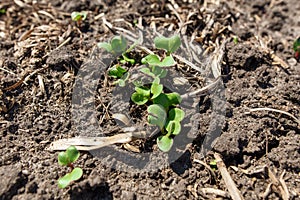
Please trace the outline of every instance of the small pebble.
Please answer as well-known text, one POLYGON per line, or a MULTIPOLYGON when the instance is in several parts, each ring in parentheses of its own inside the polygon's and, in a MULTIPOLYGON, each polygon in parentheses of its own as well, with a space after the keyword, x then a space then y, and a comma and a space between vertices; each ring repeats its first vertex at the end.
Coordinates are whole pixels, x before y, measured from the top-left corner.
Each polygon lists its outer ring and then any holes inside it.
POLYGON ((29 171, 27 170, 22 170, 22 174, 27 175, 29 175, 29 171))
POLYGON ((297 64, 297 60, 295 58, 291 58, 287 60, 288 64, 291 66, 295 66, 297 64))

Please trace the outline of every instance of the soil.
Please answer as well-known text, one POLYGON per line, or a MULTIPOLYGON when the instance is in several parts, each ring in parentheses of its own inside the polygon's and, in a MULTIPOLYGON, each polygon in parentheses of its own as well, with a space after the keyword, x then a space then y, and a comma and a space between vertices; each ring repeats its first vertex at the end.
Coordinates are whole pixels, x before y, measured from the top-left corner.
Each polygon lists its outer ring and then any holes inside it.
MULTIPOLYGON (((284 0, 248 1, 244 0, 224 1, 158 1, 154 0, 116 1, 112 0, 102 1, 83 0, 79 1, 45 0, 39 1, 1 0, 0 8, 7 12, 0 14, 0 129, 1 144, 0 149, 1 199, 230 199, 227 187, 218 168, 214 171, 215 177, 208 168, 196 161, 200 160, 209 166, 216 152, 220 153, 228 171, 244 199, 286 199, 281 188, 286 185, 289 199, 300 199, 300 124, 294 119, 282 113, 266 111, 248 112, 252 108, 271 108, 287 112, 300 119, 300 64, 294 57, 292 46, 300 31, 299 0, 284 0), (112 36, 116 27, 131 31, 140 18, 144 27, 155 27, 158 31, 166 29, 174 33, 180 26, 180 19, 187 23, 182 29, 184 34, 191 37, 211 55, 219 44, 224 46, 221 69, 226 99, 226 109, 225 122, 221 124, 221 134, 214 142, 214 147, 203 156, 201 149, 203 138, 211 122, 212 102, 212 93, 199 97, 199 113, 194 113, 188 116, 199 121, 199 128, 190 130, 196 139, 185 147, 183 154, 175 162, 152 171, 124 171, 105 165, 103 160, 91 153, 82 151, 76 166, 83 168, 84 176, 63 190, 57 187, 57 179, 68 172, 67 168, 58 165, 57 158, 58 152, 47 150, 51 142, 64 138, 69 138, 79 135, 72 117, 72 91, 79 70, 83 68, 94 51, 97 42, 104 41, 112 36), (70 12, 82 10, 88 11, 88 18, 79 24, 71 20, 70 12), (224 191, 225 195, 204 192, 203 188, 212 188, 224 191), (111 29, 104 25, 104 18, 111 24, 111 29), (237 43, 233 38, 238 37, 237 43), (276 177, 271 176, 270 170, 276 177)), ((115 86, 110 83, 104 88, 105 76, 100 76, 96 98, 102 100, 96 103, 97 119, 107 132, 113 131, 116 127, 105 107, 113 101, 111 93, 115 86)), ((203 81, 193 71, 182 69, 186 77, 198 77, 189 81, 193 88, 203 87, 203 81)), ((143 123, 143 108, 132 107, 131 112, 137 123, 143 123)), ((139 140, 129 144, 138 148, 144 145, 145 141, 139 140)), ((157 151, 155 144, 149 140, 147 151, 157 151)))

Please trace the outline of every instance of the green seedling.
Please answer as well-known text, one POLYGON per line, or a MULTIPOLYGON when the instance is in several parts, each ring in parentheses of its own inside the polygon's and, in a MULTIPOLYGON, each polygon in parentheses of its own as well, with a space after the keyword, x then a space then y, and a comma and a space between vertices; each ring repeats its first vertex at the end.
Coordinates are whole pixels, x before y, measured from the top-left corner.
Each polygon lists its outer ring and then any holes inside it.
POLYGON ((73 21, 77 22, 81 23, 80 22, 85 20, 87 17, 87 12, 83 12, 85 11, 81 12, 73 12, 71 13, 71 17, 73 21))
POLYGON ((180 46, 181 45, 181 41, 179 37, 180 36, 175 35, 175 36, 169 38, 163 37, 157 37, 154 39, 155 47, 159 49, 163 49, 167 52, 167 56, 161 61, 158 55, 152 54, 148 55, 141 60, 141 61, 143 64, 147 64, 150 66, 169 67, 175 65, 175 61, 172 56, 171 53, 175 52, 180 46))
POLYGON ((173 144, 173 138, 181 132, 181 122, 183 119, 185 114, 183 110, 174 107, 181 103, 181 98, 179 94, 174 92, 172 93, 165 93, 163 90, 164 86, 160 83, 160 79, 165 77, 167 74, 167 70, 164 68, 170 67, 175 65, 175 61, 171 54, 175 52, 179 48, 181 44, 180 38, 176 35, 170 38, 162 37, 156 37, 154 41, 156 48, 165 50, 167 55, 161 60, 158 55, 154 54, 147 55, 141 60, 142 64, 147 64, 149 67, 144 67, 140 69, 141 72, 153 78, 153 82, 148 86, 143 85, 136 83, 135 92, 131 95, 131 100, 138 105, 150 104, 147 109, 148 115, 148 122, 153 125, 156 125, 160 128, 162 135, 157 138, 157 144, 160 150, 164 152, 168 152, 171 148, 173 144))
POLYGON ((117 64, 115 65, 111 68, 108 70, 108 75, 114 78, 120 78, 128 71, 121 66, 117 64))
POLYGON ((4 8, 0 8, 0 14, 5 14, 6 13, 6 9, 4 8))
POLYGON ((80 154, 78 150, 77 150, 75 146, 69 146, 71 147, 67 148, 65 152, 60 152, 58 155, 58 163, 62 166, 68 166, 71 170, 71 172, 60 178, 59 177, 58 184, 59 188, 64 188, 68 186, 71 182, 80 179, 83 173, 82 169, 80 168, 74 168, 73 163, 79 158, 80 154))
POLYGON ((79 27, 81 26, 82 21, 84 21, 87 17, 87 12, 83 11, 81 12, 72 12, 71 15, 71 19, 76 22, 79 27))
POLYGON ((112 38, 112 39, 109 43, 105 42, 102 42, 98 43, 98 47, 100 48, 104 48, 107 51, 114 54, 120 54, 125 52, 127 48, 127 41, 124 36, 116 36, 112 38))
POLYGON ((167 74, 167 70, 157 66, 153 66, 149 67, 144 67, 140 69, 141 72, 150 76, 153 78, 157 77, 160 78, 164 78, 167 74))
POLYGON ((175 62, 172 56, 171 55, 167 56, 161 61, 160 60, 158 56, 154 54, 149 54, 151 55, 148 55, 141 60, 142 63, 145 64, 149 64, 149 66, 154 66, 165 67, 169 67, 175 65, 175 62))
POLYGON ((239 41, 237 36, 234 36, 233 38, 233 42, 235 45, 238 44, 239 41))
POLYGON ((126 72, 122 77, 114 82, 114 84, 117 84, 121 87, 125 87, 126 83, 126 82, 129 78, 130 77, 130 73, 128 72, 126 72))
POLYGON ((129 73, 128 71, 118 64, 115 65, 111 68, 108 70, 108 75, 114 78, 119 79, 113 83, 116 84, 117 84, 121 87, 124 87, 126 85, 126 81, 128 80, 130 74, 129 73))
POLYGON ((295 50, 295 57, 298 61, 300 58, 300 37, 298 38, 294 41, 293 48, 294 52, 295 50))
MULTIPOLYGON (((127 41, 124 36, 116 36, 112 38, 112 40, 108 43, 106 42, 102 42, 98 43, 98 47, 101 48, 105 49, 106 51, 115 55, 117 55, 121 54, 121 56, 118 61, 122 64, 130 63, 131 65, 135 64, 135 60, 128 57, 127 53, 128 53, 133 49, 136 44, 132 45, 128 50, 127 48, 128 44, 127 41)), ((108 75, 114 78, 119 79, 113 83, 118 84, 120 85, 118 86, 124 87, 130 75, 125 68, 124 69, 121 65, 117 64, 108 70, 108 75)))
POLYGON ((214 172, 217 168, 217 164, 215 159, 213 160, 211 160, 209 164, 213 171, 214 169, 214 172))
POLYGON ((180 37, 177 35, 175 35, 169 38, 163 37, 156 37, 154 40, 154 41, 156 48, 161 49, 163 49, 167 51, 167 55, 169 55, 174 52, 180 47, 181 43, 180 37))

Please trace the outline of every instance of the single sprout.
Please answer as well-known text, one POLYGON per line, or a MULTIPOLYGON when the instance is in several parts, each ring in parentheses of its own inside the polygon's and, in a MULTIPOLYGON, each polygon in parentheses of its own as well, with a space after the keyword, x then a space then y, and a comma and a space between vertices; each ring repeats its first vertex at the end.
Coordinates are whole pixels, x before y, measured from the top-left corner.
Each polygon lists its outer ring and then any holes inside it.
POLYGON ((118 54, 125 53, 125 52, 127 48, 127 41, 124 36, 116 36, 112 38, 112 39, 109 43, 105 42, 102 42, 98 43, 98 47, 100 48, 104 48, 106 51, 114 54, 118 54))
POLYGON ((233 41, 235 45, 238 44, 239 41, 237 36, 234 36, 233 39, 233 41))
POLYGON ((298 37, 294 42, 293 47, 294 52, 295 50, 295 57, 298 61, 300 58, 300 37, 298 37))
POLYGON ((74 168, 73 163, 79 158, 80 154, 76 147, 74 146, 69 146, 71 147, 67 148, 65 152, 60 152, 58 156, 58 163, 63 166, 68 166, 71 170, 71 172, 66 174, 66 175, 58 179, 58 185, 60 188, 64 188, 68 186, 71 182, 80 179, 83 173, 82 169, 80 168, 74 168))
MULTIPOLYGON (((135 60, 130 58, 127 54, 128 53, 134 48, 134 45, 127 49, 128 43, 127 45, 127 41, 124 36, 116 36, 112 38, 112 39, 109 43, 105 42, 101 42, 97 44, 99 48, 102 48, 106 50, 106 51, 115 55, 120 55, 121 53, 121 57, 119 58, 119 62, 122 64, 130 63, 131 65, 135 64, 135 60)), ((125 68, 118 64, 113 66, 113 67, 109 69, 108 75, 114 78, 115 78, 119 79, 113 83, 120 85, 118 86, 124 87, 126 83, 126 82, 129 78, 130 74, 125 68)))
POLYGON ((120 78, 128 71, 121 66, 117 64, 118 65, 115 65, 111 68, 108 70, 108 75, 114 78, 120 78))
POLYGON ((77 22, 84 21, 85 20, 87 16, 87 12, 83 11, 81 12, 72 12, 71 15, 72 20, 77 22))
POLYGON ((216 170, 217 168, 217 164, 215 159, 213 160, 211 160, 209 164, 211 165, 209 166, 213 169, 211 170, 216 170))
POLYGON ((0 14, 5 14, 6 13, 6 9, 4 8, 0 8, 0 14))

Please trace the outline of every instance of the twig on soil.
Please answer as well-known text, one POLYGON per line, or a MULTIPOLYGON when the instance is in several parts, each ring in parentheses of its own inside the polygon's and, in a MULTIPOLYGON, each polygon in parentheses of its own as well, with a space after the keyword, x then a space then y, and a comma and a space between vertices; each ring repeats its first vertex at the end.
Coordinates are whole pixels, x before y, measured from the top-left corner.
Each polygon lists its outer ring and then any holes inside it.
POLYGON ((272 65, 280 65, 282 68, 287 69, 289 68, 289 65, 276 55, 275 55, 274 51, 273 51, 269 48, 268 48, 266 43, 261 39, 258 37, 256 37, 264 51, 271 57, 272 61, 273 59, 272 65))
POLYGON ((48 150, 66 150, 70 145, 74 145, 78 150, 87 151, 99 149, 103 147, 118 143, 127 143, 133 140, 133 138, 145 138, 146 136, 146 132, 144 131, 128 131, 128 132, 115 135, 107 137, 75 137, 66 139, 62 139, 52 142, 49 147, 48 150))
POLYGON ((17 75, 15 73, 4 68, 0 67, 0 71, 1 70, 13 75, 17 75))
POLYGON ((209 170, 209 171, 215 180, 217 180, 216 174, 215 173, 209 165, 208 165, 204 162, 200 160, 196 159, 193 160, 193 161, 198 163, 202 165, 209 170))
POLYGON ((226 167, 222 159, 221 158, 220 154, 216 153, 215 152, 214 156, 216 160, 217 166, 220 172, 231 197, 234 200, 243 200, 243 198, 235 184, 226 168, 226 167))
POLYGON ((18 41, 22 41, 28 38, 30 35, 34 30, 34 25, 32 25, 30 29, 27 31, 26 31, 22 34, 21 35, 18 40, 18 41))
POLYGON ((183 99, 186 99, 190 97, 202 94, 206 94, 211 90, 215 88, 216 88, 217 85, 221 79, 221 77, 217 77, 219 78, 215 79, 215 81, 208 85, 203 87, 191 92, 187 93, 183 95, 181 95, 182 100, 183 99))
POLYGON ((212 188, 201 188, 200 191, 206 195, 207 194, 214 194, 218 196, 225 197, 223 198, 228 198, 231 196, 226 192, 218 189, 212 188))
POLYGON ((34 71, 28 74, 27 72, 26 76, 27 77, 25 77, 23 82, 24 82, 25 85, 27 81, 34 75, 38 73, 47 69, 48 69, 48 66, 43 68, 37 69, 34 71))
POLYGON ((269 183, 265 191, 262 196, 262 198, 263 200, 267 199, 267 198, 271 192, 271 186, 274 184, 270 183, 269 183))
POLYGON ((251 112, 260 111, 268 111, 275 112, 287 115, 288 116, 295 120, 298 124, 300 127, 300 120, 293 115, 285 111, 280 110, 271 108, 263 107, 265 108, 257 108, 249 109, 249 111, 244 113, 246 114, 250 114, 251 112))
POLYGON ((130 119, 124 114, 120 113, 116 113, 111 116, 116 120, 120 121, 125 125, 129 125, 130 123, 130 119))
POLYGON ((40 75, 37 76, 39 84, 39 85, 41 92, 40 90, 40 95, 42 95, 46 94, 46 92, 44 84, 43 77, 40 75))
POLYGON ((282 193, 282 196, 284 200, 286 199, 288 200, 289 198, 289 192, 286 184, 283 178, 285 174, 285 169, 280 176, 279 181, 283 189, 284 193, 282 193))
POLYGON ((282 173, 280 178, 282 179, 281 181, 277 179, 273 172, 268 168, 268 175, 272 182, 274 186, 278 188, 281 194, 283 200, 289 200, 289 193, 286 185, 283 179, 283 178, 285 171, 282 173))
POLYGON ((178 32, 180 32, 183 26, 183 21, 180 16, 179 14, 171 4, 167 4, 167 6, 175 15, 178 19, 179 21, 179 27, 178 32))
POLYGON ((21 83, 25 83, 26 76, 30 73, 28 71, 26 72, 25 73, 19 81, 14 84, 3 89, 4 91, 8 91, 13 90, 17 88, 23 84, 21 83))
POLYGON ((191 62, 180 56, 175 54, 172 55, 180 61, 184 63, 197 71, 202 72, 203 72, 203 70, 195 65, 191 62))
POLYGON ((67 39, 58 46, 52 51, 48 52, 47 54, 42 57, 43 59, 50 55, 53 51, 57 50, 66 44, 71 40, 71 37, 68 37, 67 39))

